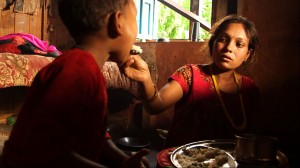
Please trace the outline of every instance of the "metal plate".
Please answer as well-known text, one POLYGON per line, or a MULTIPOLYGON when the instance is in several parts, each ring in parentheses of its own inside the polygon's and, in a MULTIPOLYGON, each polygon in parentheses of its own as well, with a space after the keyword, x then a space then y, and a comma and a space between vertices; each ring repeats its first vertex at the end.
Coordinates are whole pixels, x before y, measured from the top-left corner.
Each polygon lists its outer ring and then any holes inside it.
MULTIPOLYGON (((235 149, 235 140, 231 139, 218 139, 216 140, 207 140, 190 143, 191 144, 196 144, 200 146, 218 148, 227 152, 234 158, 235 158, 235 153, 234 155, 235 149)), ((289 162, 287 157, 286 157, 284 153, 279 150, 278 149, 276 156, 277 162, 274 164, 272 168, 276 168, 278 167, 280 168, 289 166, 289 162)), ((244 163, 237 163, 242 167, 251 167, 244 163), (247 166, 244 166, 245 165, 247 166)), ((265 165, 261 167, 265 167, 270 165, 265 165)), ((258 165, 253 165, 256 166, 258 165)), ((188 143, 187 145, 189 145, 188 143)), ((186 146, 185 144, 184 146, 186 146)))
MULTIPOLYGON (((202 141, 198 142, 195 142, 191 143, 181 146, 174 150, 170 156, 170 159, 173 165, 178 168, 182 168, 182 166, 181 166, 176 158, 176 157, 178 154, 182 154, 184 149, 199 148, 212 148, 214 147, 209 147, 207 143, 206 142, 206 146, 202 141)), ((224 150, 226 152, 227 156, 228 162, 223 165, 222 167, 237 167, 237 163, 232 155, 228 152, 224 150)), ((208 162, 211 162, 213 160, 208 160, 208 162)), ((220 148, 219 148, 219 149, 223 150, 220 148)))

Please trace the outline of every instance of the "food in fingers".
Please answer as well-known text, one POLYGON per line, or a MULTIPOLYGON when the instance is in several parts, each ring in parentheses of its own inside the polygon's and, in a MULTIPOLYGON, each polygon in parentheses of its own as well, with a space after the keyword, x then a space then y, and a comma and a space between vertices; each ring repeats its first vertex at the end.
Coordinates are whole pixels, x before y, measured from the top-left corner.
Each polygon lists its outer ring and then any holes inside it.
POLYGON ((132 47, 130 51, 130 54, 133 55, 138 55, 142 53, 143 51, 141 47, 140 46, 132 45, 132 47))

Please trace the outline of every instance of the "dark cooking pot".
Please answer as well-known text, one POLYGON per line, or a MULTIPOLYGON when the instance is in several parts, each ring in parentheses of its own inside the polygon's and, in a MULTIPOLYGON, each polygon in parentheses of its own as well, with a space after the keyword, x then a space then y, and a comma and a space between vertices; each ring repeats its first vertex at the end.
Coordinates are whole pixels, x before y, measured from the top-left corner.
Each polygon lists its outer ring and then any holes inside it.
POLYGON ((276 156, 278 144, 278 139, 274 137, 266 136, 251 134, 243 134, 241 135, 236 135, 236 136, 235 156, 237 161, 249 163, 272 163, 276 161, 276 156))

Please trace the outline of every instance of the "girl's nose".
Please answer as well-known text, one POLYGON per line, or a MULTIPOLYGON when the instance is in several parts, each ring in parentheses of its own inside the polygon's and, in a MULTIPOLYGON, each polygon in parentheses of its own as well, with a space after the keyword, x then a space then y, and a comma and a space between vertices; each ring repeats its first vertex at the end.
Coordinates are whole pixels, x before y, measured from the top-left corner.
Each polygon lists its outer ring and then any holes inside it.
POLYGON ((235 47, 233 42, 228 42, 226 48, 229 53, 232 53, 234 51, 235 47))

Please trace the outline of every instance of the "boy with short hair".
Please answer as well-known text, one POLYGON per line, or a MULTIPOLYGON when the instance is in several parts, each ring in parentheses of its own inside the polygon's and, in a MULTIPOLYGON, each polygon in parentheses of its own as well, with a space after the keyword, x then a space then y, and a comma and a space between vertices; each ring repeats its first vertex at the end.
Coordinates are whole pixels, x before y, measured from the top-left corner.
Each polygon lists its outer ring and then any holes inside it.
POLYGON ((147 162, 142 163, 143 157, 148 154, 149 150, 142 150, 130 158, 114 145, 110 139, 110 135, 106 132, 107 116, 107 97, 105 80, 101 72, 101 68, 108 59, 115 62, 121 67, 130 57, 130 50, 136 38, 137 32, 136 14, 137 12, 134 0, 61 0, 58 5, 61 19, 76 43, 76 47, 64 52, 61 56, 57 57, 54 61, 45 67, 36 75, 27 98, 19 114, 9 139, 5 144, 2 157, 2 162, 8 167, 49 167, 66 165, 71 166, 80 167, 80 164, 70 158, 72 152, 92 161, 104 163, 108 166, 113 167, 131 167, 129 168, 149 166, 147 162))

